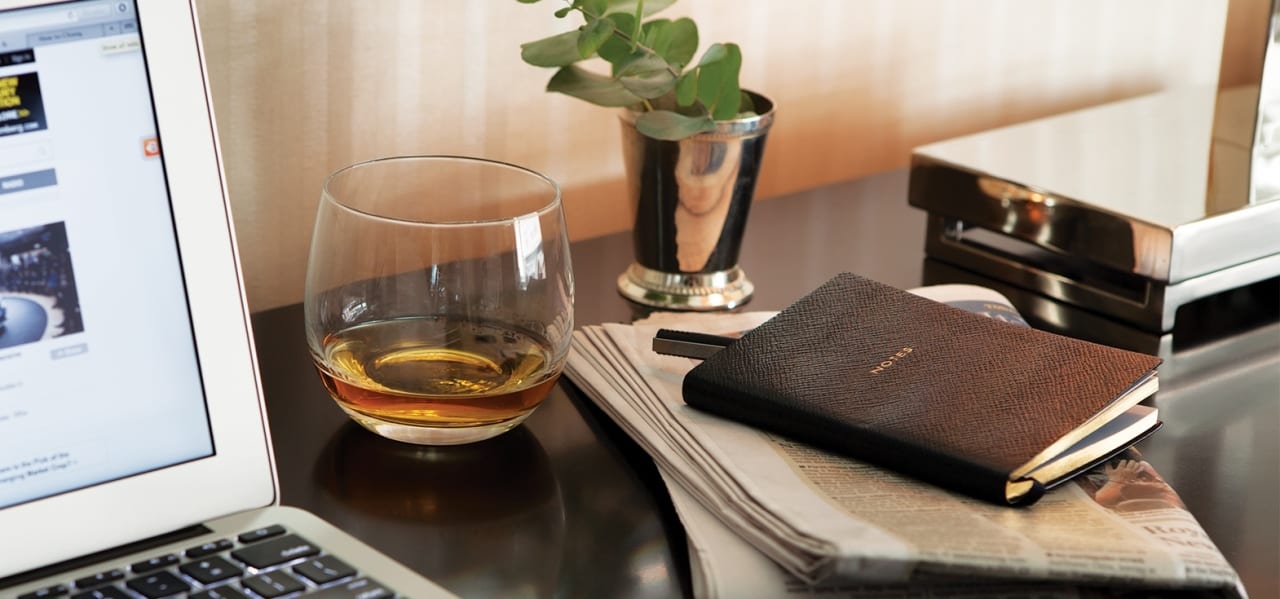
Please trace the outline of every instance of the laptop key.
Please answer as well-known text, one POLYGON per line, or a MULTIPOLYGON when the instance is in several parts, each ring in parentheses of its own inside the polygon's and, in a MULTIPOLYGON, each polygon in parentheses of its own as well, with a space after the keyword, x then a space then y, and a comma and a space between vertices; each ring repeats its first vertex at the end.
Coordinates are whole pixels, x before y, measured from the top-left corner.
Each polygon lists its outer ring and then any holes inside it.
POLYGON ((306 589, 303 583, 286 572, 276 571, 243 579, 240 584, 264 598, 271 599, 306 589))
POLYGON ((392 599, 397 594, 374 579, 357 579, 337 586, 331 586, 314 594, 307 595, 307 599, 392 599))
POLYGON ((394 592, 375 580, 367 578, 360 579, 322 590, 306 597, 310 599, 390 599, 396 596, 394 592))
POLYGON ((75 587, 81 589, 98 586, 111 582, 123 579, 125 575, 124 571, 120 569, 114 569, 108 571, 99 573, 91 576, 83 577, 73 582, 75 587))
POLYGON ((240 534, 237 538, 240 543, 251 543, 283 534, 285 530, 281 525, 272 525, 266 527, 240 534))
POLYGON ((243 573, 242 569, 219 556, 211 556, 207 558, 189 562, 182 565, 179 570, 183 573, 198 581, 203 585, 207 585, 239 576, 243 573))
POLYGON ((224 551, 232 548, 233 544, 229 539, 220 539, 219 540, 210 542, 194 547, 188 549, 184 551, 184 556, 190 559, 197 559, 204 556, 224 551))
POLYGON ((179 560, 178 556, 174 554, 165 555, 134 563, 130 568, 134 574, 143 574, 176 564, 179 560))
POLYGON ((64 585, 58 584, 21 595, 17 599, 41 599, 49 597, 57 597, 69 594, 69 589, 64 585))
POLYGON ((132 599, 132 597, 119 588, 114 586, 107 586, 94 589, 73 595, 70 599, 132 599))
POLYGON ((305 561, 294 566, 292 571, 305 577, 317 585, 323 585, 333 581, 352 576, 356 573, 354 568, 332 555, 327 555, 305 561))
POLYGON ((131 579, 125 584, 132 590, 143 595, 149 599, 156 599, 176 595, 188 591, 192 587, 169 571, 161 571, 155 573, 131 579))
POLYGON ((310 557, 319 553, 319 549, 306 540, 294 534, 290 534, 282 537, 257 543, 235 550, 231 554, 234 558, 255 568, 260 569, 269 567, 304 557, 310 557))
POLYGON ((249 597, 236 588, 228 586, 224 586, 213 589, 207 590, 189 595, 187 599, 250 599, 249 597))

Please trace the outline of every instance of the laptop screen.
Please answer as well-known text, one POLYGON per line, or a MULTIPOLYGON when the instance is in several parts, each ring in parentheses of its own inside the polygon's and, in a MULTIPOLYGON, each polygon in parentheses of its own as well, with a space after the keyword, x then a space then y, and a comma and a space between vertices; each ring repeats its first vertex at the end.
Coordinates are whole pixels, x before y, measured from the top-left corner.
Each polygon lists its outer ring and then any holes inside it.
POLYGON ((18 504, 212 455, 213 445, 191 326, 134 0, 89 0, 0 12, 0 508, 18 504))

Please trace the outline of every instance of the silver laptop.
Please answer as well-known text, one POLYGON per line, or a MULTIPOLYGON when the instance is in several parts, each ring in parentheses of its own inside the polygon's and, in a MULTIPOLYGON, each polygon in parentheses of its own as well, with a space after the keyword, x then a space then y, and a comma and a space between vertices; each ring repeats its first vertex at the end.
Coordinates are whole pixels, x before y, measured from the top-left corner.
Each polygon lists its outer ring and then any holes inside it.
POLYGON ((276 506, 279 497, 202 62, 193 7, 187 0, 91 0, 37 3, 0 1, 0 374, 0 597, 268 597, 310 594, 327 597, 449 596, 444 590, 339 530, 300 510, 276 506))

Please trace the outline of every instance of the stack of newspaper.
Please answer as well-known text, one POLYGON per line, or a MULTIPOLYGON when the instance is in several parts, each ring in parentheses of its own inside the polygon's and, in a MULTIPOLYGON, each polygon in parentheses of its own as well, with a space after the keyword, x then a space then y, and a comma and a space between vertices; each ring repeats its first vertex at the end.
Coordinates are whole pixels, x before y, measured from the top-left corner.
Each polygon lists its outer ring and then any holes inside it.
MULTIPOLYGON (((566 374, 655 460, 687 532, 696 595, 704 597, 912 595, 1003 594, 1010 596, 1078 596, 1103 587, 1212 590, 1224 596, 1244 596, 1238 576, 1170 487, 1134 450, 1052 491, 1029 509, 989 505, 882 469, 828 453, 685 406, 681 398, 681 379, 696 361, 653 353, 651 341, 659 328, 731 335, 749 330, 773 315, 759 312, 734 314, 659 313, 636 323, 584 327, 575 333, 566 374)), ((1006 298, 991 290, 967 285, 944 285, 911 290, 919 295, 1026 326, 1006 298)))

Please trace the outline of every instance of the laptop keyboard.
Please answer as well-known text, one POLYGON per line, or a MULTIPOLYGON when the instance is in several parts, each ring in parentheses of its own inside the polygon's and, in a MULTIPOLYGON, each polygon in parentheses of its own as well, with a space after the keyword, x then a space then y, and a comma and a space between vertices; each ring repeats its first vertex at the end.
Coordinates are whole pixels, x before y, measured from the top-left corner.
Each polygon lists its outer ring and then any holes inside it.
POLYGON ((375 580, 363 576, 353 567, 309 541, 279 525, 274 525, 241 534, 234 538, 222 539, 189 548, 179 554, 170 553, 135 562, 127 568, 110 570, 22 595, 17 599, 38 599, 67 596, 72 599, 124 599, 182 597, 193 599, 268 599, 302 597, 310 599, 391 599, 397 594, 375 580))

